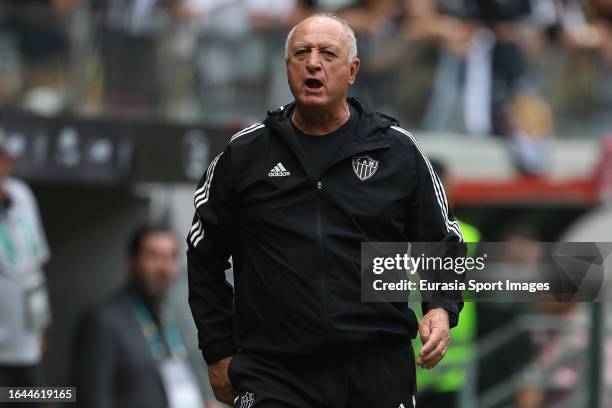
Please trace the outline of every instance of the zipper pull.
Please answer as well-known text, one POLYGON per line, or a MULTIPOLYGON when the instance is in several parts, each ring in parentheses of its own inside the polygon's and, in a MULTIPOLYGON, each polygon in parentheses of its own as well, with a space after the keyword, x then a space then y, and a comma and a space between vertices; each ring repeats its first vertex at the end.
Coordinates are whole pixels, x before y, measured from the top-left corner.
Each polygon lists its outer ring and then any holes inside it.
POLYGON ((320 191, 322 190, 322 183, 323 182, 319 181, 317 183, 317 190, 320 191))

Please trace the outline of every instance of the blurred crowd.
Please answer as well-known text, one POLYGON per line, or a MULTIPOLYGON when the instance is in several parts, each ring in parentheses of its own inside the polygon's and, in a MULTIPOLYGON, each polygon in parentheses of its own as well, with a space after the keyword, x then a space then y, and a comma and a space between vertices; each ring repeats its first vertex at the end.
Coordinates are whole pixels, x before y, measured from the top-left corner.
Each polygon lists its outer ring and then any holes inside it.
POLYGON ((612 106, 612 0, 140 0, 6 0, 0 4, 0 106, 24 108, 47 114, 69 111, 80 115, 143 115, 183 121, 246 122, 262 115, 260 107, 274 108, 291 100, 284 73, 283 43, 287 30, 306 16, 317 11, 331 11, 347 19, 357 32, 362 70, 353 94, 362 97, 379 110, 397 117, 406 127, 430 130, 508 136, 513 149, 522 153, 520 166, 530 172, 538 172, 551 135, 599 135, 611 123, 606 113, 612 106))

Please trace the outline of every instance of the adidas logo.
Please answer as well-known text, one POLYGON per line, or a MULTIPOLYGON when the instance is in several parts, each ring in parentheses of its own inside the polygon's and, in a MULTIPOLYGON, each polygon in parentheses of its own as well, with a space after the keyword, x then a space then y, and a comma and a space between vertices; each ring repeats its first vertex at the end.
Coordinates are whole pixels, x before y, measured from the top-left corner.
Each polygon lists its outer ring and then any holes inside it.
POLYGON ((283 177, 290 176, 290 172, 286 170, 286 169, 280 162, 269 172, 268 176, 271 177, 283 177))

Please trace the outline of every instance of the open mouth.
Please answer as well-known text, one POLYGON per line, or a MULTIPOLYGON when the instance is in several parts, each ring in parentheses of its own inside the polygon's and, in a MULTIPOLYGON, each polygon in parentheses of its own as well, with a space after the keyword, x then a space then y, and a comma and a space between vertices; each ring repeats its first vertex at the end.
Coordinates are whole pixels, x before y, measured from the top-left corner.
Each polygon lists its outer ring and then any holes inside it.
POLYGON ((314 78, 310 78, 305 81, 305 83, 306 87, 312 89, 318 89, 322 87, 323 85, 323 83, 319 80, 314 78))

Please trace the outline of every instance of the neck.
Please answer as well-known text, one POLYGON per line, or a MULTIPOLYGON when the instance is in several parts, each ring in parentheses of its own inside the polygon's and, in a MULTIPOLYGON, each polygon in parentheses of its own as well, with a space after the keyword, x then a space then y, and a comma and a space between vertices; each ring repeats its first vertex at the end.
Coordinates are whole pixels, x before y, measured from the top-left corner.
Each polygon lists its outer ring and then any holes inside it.
POLYGON ((159 313, 162 301, 162 300, 159 296, 155 296, 151 294, 144 288, 142 283, 133 280, 131 286, 141 298, 144 303, 149 310, 154 320, 158 321, 159 317, 159 313))
POLYGON ((294 111, 292 117, 293 124, 301 131, 310 135, 323 135, 331 133, 340 127, 348 121, 350 117, 350 110, 345 98, 335 109, 317 109, 301 106, 297 103, 294 111))

